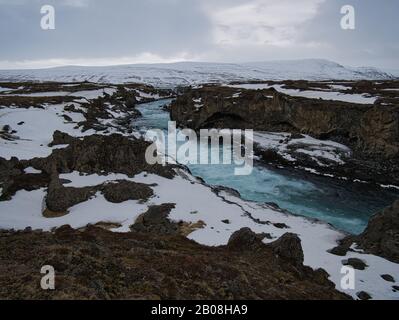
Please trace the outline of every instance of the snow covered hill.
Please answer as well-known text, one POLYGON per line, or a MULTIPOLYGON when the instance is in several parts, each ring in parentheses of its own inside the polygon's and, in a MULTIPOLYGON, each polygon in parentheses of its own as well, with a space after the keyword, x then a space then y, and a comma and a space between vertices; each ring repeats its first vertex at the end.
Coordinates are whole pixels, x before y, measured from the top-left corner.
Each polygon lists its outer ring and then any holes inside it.
POLYGON ((193 85, 212 82, 223 83, 234 81, 263 80, 285 80, 289 79, 322 80, 338 79, 343 80, 370 79, 376 80, 393 78, 395 76, 375 68, 358 68, 348 67, 326 60, 309 59, 305 60, 277 61, 245 63, 238 64, 222 63, 183 62, 164 64, 141 64, 98 67, 71 66, 43 69, 17 70, 0 70, 0 81, 28 81, 32 80, 43 81, 61 81, 65 82, 86 81, 105 83, 144 83, 162 87, 168 87, 182 85, 193 85))

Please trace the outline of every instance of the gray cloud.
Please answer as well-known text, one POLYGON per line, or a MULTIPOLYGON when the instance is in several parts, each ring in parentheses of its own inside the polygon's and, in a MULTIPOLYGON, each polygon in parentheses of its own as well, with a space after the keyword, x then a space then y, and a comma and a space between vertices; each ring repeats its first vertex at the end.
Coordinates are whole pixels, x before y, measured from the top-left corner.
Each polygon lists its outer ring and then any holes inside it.
POLYGON ((0 67, 43 66, 68 63, 87 64, 105 64, 139 62, 169 61, 185 59, 193 60, 230 62, 306 58, 328 58, 345 64, 370 65, 398 68, 399 45, 396 40, 399 27, 395 16, 399 8, 399 2, 392 0, 377 1, 367 0, 159 0, 0 0, 0 67), (340 6, 351 3, 356 8, 357 30, 344 32, 340 27, 340 6), (40 28, 40 7, 45 4, 53 5, 56 10, 56 30, 44 31, 40 28))

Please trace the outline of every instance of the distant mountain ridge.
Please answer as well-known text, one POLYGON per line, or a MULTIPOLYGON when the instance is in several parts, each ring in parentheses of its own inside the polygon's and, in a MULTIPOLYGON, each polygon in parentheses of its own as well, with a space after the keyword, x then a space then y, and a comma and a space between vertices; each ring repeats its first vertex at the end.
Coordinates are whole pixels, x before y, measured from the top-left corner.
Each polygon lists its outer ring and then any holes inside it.
POLYGON ((224 83, 234 81, 267 80, 296 80, 300 79, 309 80, 351 80, 368 79, 373 80, 394 79, 394 75, 372 67, 364 67, 358 68, 344 66, 328 60, 318 59, 306 59, 304 60, 295 60, 260 62, 242 63, 218 63, 196 62, 183 62, 159 64, 138 64, 94 67, 80 66, 69 66, 44 69, 14 70, 0 70, 0 81, 55 81, 70 82, 87 81, 103 83, 127 83, 132 82, 149 84, 162 87, 169 87, 185 85, 193 85, 205 83, 224 83))

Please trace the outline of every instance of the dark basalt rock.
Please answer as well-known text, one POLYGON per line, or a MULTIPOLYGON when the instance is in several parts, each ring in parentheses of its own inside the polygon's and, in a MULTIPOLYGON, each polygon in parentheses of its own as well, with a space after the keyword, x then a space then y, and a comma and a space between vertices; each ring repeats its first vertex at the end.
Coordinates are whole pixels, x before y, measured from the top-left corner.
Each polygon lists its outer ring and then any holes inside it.
POLYGON ((78 139, 74 137, 73 137, 66 133, 56 130, 53 134, 53 140, 49 145, 50 147, 54 146, 59 145, 69 144, 78 139))
POLYGON ((233 250, 260 250, 265 247, 269 248, 279 258, 302 271, 304 273, 308 272, 307 268, 303 266, 304 256, 301 244, 301 241, 296 234, 288 233, 285 234, 278 239, 266 245, 262 241, 265 237, 270 239, 270 235, 266 234, 257 234, 248 228, 242 228, 232 234, 228 242, 227 247, 233 250))
POLYGON ((9 160, 3 159, 5 158, 0 157, 0 181, 3 181, 10 177, 22 174, 23 172, 23 166, 16 157, 13 157, 9 160))
POLYGON ((231 249, 252 249, 263 246, 262 239, 263 241, 264 236, 260 235, 257 234, 247 227, 245 227, 233 233, 230 237, 228 242, 227 247, 231 249))
MULTIPOLYGON (((68 187, 63 185, 69 183, 69 180, 60 180, 55 166, 52 174, 49 174, 45 171, 41 173, 25 173, 24 168, 30 164, 30 160, 19 161, 18 159, 14 158, 7 160, 0 158, 0 184, 2 188, 2 194, 0 197, 0 201, 10 200, 14 196, 17 191, 22 190, 30 191, 47 187, 46 205, 46 209, 43 214, 49 217, 64 215, 71 206, 86 201, 98 191, 101 191, 106 199, 111 202, 118 203, 129 200, 140 200, 145 201, 153 195, 152 186, 125 180, 119 180, 112 183, 106 183, 101 185, 81 188, 68 187)), ((46 161, 42 159, 34 159, 39 166, 46 161)), ((52 168, 50 166, 45 168, 52 168)))
POLYGON ((351 246, 355 241, 356 236, 351 235, 339 240, 339 245, 327 251, 330 253, 339 256, 345 256, 350 249, 351 246))
POLYGON ((280 229, 287 229, 290 227, 288 226, 284 223, 273 223, 273 226, 280 229))
POLYGON ((83 132, 92 129, 99 132, 100 131, 106 132, 111 127, 122 133, 128 133, 131 129, 132 125, 131 124, 134 119, 140 116, 140 112, 135 107, 137 102, 136 95, 138 94, 135 90, 129 91, 122 86, 118 86, 116 92, 112 95, 105 93, 103 97, 99 97, 82 104, 83 109, 78 110, 83 114, 85 120, 78 123, 83 132), (101 119, 113 119, 112 122, 106 125, 102 124, 101 119), (116 117, 115 114, 119 114, 116 117))
POLYGON ((297 133, 292 133, 290 137, 290 139, 300 139, 305 138, 305 136, 301 134, 297 133))
POLYGON ((391 206, 386 208, 380 212, 371 217, 367 227, 364 232, 357 237, 356 241, 360 247, 366 251, 386 258, 394 262, 399 263, 399 200, 394 202, 391 206))
POLYGON ((153 192, 151 188, 145 184, 137 183, 130 181, 124 180, 120 180, 115 182, 106 184, 102 189, 105 199, 110 202, 116 203, 120 203, 129 200, 146 200, 152 196, 153 192))
POLYGON ((9 125, 4 125, 0 130, 0 139, 6 140, 8 141, 12 141, 17 140, 20 138, 14 134, 18 132, 17 131, 12 129, 9 125))
POLYGON ((78 188, 72 187, 64 187, 59 180, 58 175, 53 175, 49 184, 46 199, 46 205, 49 210, 57 214, 58 216, 66 213, 69 208, 79 203, 86 201, 95 194, 95 188, 91 187, 78 188))
POLYGON ((47 173, 31 174, 26 174, 24 173, 13 176, 6 181, 1 184, 3 189, 2 194, 0 197, 0 201, 6 200, 10 200, 14 196, 17 191, 22 190, 30 191, 39 189, 47 186, 50 181, 50 177, 47 173))
MULTIPOLYGON (((236 190, 235 189, 224 186, 215 186, 211 188, 218 194, 221 192, 226 192, 226 193, 236 197, 241 197, 240 193, 236 190)), ((205 183, 203 179, 199 180, 204 183, 205 183)))
POLYGON ((41 188, 48 187, 46 199, 46 208, 42 214, 47 217, 57 217, 67 214, 69 208, 79 203, 86 201, 98 191, 102 192, 107 200, 113 202, 122 202, 130 199, 135 200, 146 200, 153 195, 152 189, 146 185, 123 180, 113 184, 79 188, 64 186, 67 181, 60 181, 58 174, 76 171, 91 174, 95 173, 102 175, 111 172, 122 173, 132 176, 144 171, 157 174, 166 178, 173 178, 175 174, 172 166, 148 165, 145 159, 145 152, 149 143, 139 139, 130 139, 117 134, 109 136, 101 136, 95 135, 82 138, 75 138, 56 130, 52 144, 69 144, 66 148, 53 150, 52 154, 46 158, 38 158, 20 161, 15 157, 8 160, 0 158, 0 184, 2 191, 0 201, 10 200, 15 193, 20 190, 32 191, 41 188), (29 174, 25 173, 24 169, 30 166, 42 171, 41 173, 29 174))
POLYGON ((2 193, 0 197, 0 201, 4 201, 9 200, 14 196, 17 191, 22 190, 30 191, 38 189, 47 186, 50 180, 50 176, 45 173, 32 174, 28 174, 24 172, 25 167, 27 166, 26 161, 19 161, 17 158, 13 157, 9 160, 0 157, 0 185, 2 189, 2 193))
POLYGON ((179 228, 178 224, 174 223, 167 218, 170 212, 175 206, 175 204, 167 203, 166 204, 150 206, 147 211, 138 217, 135 222, 130 228, 132 231, 141 232, 146 232, 162 234, 179 234, 179 228))
POLYGON ((29 164, 36 168, 38 168, 49 174, 54 172, 67 173, 75 171, 91 174, 95 173, 100 174, 113 172, 126 174, 132 176, 144 171, 157 174, 167 178, 172 178, 175 174, 171 166, 151 165, 146 162, 145 155, 146 150, 150 143, 140 139, 130 138, 117 134, 113 134, 108 136, 98 135, 87 136, 81 139, 71 139, 67 136, 57 133, 58 140, 55 142, 60 142, 69 141, 69 146, 65 148, 53 150, 52 154, 46 158, 36 158, 29 160, 29 164))
POLYGON ((65 114, 64 114, 61 116, 65 119, 64 120, 68 122, 72 122, 73 120, 71 117, 65 114))
POLYGON ((388 274, 384 274, 380 276, 382 277, 381 278, 385 280, 386 281, 395 283, 395 281, 394 277, 388 274))
POLYGON ((260 156, 261 160, 266 163, 274 163, 284 165, 290 165, 289 161, 287 160, 275 150, 271 149, 264 149, 260 148, 256 145, 254 145, 254 150, 256 154, 260 156))
POLYGON ((153 195, 153 191, 148 185, 125 180, 120 180, 95 186, 85 187, 79 188, 63 186, 61 181, 58 176, 59 175, 54 174, 49 185, 46 200, 47 209, 51 211, 44 211, 49 216, 53 215, 58 216, 67 213, 67 210, 72 206, 82 202, 87 201, 90 197, 94 196, 97 191, 101 191, 107 201, 114 203, 120 203, 129 200, 137 200, 146 201, 153 195))
POLYGON ((359 270, 363 270, 367 267, 368 267, 366 263, 362 260, 357 258, 350 258, 346 260, 341 261, 343 262, 341 263, 346 266, 351 266, 355 269, 359 270))
POLYGON ((273 242, 268 244, 276 255, 286 260, 291 262, 294 266, 303 266, 304 256, 301 244, 301 240, 296 234, 290 233, 286 233, 280 237, 280 238, 273 242))
MULTIPOLYGON (((227 128, 250 129, 262 131, 283 131, 292 133, 291 139, 300 138, 302 133, 321 139, 329 139, 349 146, 352 150, 352 158, 346 159, 345 164, 338 164, 324 159, 322 167, 310 157, 302 154, 302 159, 297 155, 297 160, 295 164, 289 163, 274 151, 255 149, 256 154, 265 162, 280 165, 295 165, 303 167, 318 169, 322 173, 384 184, 399 184, 399 106, 394 104, 385 106, 368 104, 362 104, 288 96, 272 89, 256 90, 249 90, 219 86, 205 86, 201 88, 188 90, 174 101, 170 108, 171 119, 177 122, 179 126, 198 130, 202 128, 227 128), (196 108, 194 100, 201 98, 202 108, 196 108)), ((299 82, 290 86, 304 87, 299 82)), ((384 90, 377 93, 384 95, 384 90)))
POLYGON ((349 236, 340 241, 340 245, 330 250, 330 253, 341 255, 345 255, 348 250, 350 250, 350 246, 355 243, 366 252, 383 257, 395 263, 399 263, 399 199, 390 206, 379 212, 370 218, 368 225, 364 232, 357 236, 349 236))
MULTIPOLYGON (((46 106, 51 105, 60 104, 69 102, 73 102, 76 98, 72 96, 52 96, 48 97, 30 96, 20 96, 4 95, 0 95, 0 107, 6 107, 15 106, 21 109, 23 108, 25 109, 34 108, 45 109, 46 106)), ((18 92, 14 92, 15 95, 18 92)))
POLYGON ((359 292, 356 294, 360 300, 368 300, 372 299, 372 298, 370 294, 364 291, 360 291, 362 292, 359 292))

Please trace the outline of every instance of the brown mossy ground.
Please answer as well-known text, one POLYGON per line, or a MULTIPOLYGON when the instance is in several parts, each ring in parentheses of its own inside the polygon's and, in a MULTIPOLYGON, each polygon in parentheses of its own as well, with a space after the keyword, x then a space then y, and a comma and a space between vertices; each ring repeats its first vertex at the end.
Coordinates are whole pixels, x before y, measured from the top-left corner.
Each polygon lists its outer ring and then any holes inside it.
POLYGON ((91 225, 80 232, 65 225, 52 233, 48 232, 32 231, 13 232, 7 231, 0 232, 0 299, 179 299, 348 299, 345 295, 336 291, 323 272, 292 265, 286 260, 277 257, 269 246, 259 245, 243 250, 234 246, 208 247, 200 245, 179 235, 162 235, 151 233, 130 232, 126 233, 113 233, 91 225), (51 265, 56 269, 55 290, 42 290, 40 286, 41 270, 42 265, 51 265))

